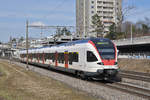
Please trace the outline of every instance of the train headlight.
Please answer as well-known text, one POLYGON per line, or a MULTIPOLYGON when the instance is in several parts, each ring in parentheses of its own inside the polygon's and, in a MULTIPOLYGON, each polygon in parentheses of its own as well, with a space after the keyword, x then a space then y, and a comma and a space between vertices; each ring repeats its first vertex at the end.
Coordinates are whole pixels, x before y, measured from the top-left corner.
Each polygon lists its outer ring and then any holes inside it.
POLYGON ((115 62, 115 65, 118 65, 118 62, 115 62))
POLYGON ((98 68, 97 73, 101 74, 105 71, 103 69, 99 69, 98 68))

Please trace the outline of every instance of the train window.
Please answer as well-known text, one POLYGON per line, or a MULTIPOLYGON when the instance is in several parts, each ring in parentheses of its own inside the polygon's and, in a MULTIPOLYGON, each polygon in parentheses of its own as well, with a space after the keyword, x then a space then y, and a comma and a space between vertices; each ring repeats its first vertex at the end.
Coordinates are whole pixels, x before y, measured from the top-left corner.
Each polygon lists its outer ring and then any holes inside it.
POLYGON ((52 54, 50 53, 47 54, 49 60, 53 59, 52 58, 52 54))
POLYGON ((60 63, 64 63, 64 53, 59 53, 58 56, 58 62, 60 63))
POLYGON ((28 57, 26 56, 28 55, 24 54, 24 58, 28 57))
POLYGON ((76 53, 73 53, 73 62, 78 62, 78 52, 74 52, 76 53))
POLYGON ((24 58, 26 58, 26 54, 24 54, 24 58))
POLYGON ((58 63, 61 63, 61 57, 59 52, 58 55, 58 63))
POLYGON ((60 58, 60 63, 64 64, 64 53, 61 53, 59 54, 60 58))
POLYGON ((52 60, 52 53, 49 53, 49 59, 52 60))
POLYGON ((34 54, 32 54, 32 60, 34 58, 34 54))
POLYGON ((34 57, 36 60, 36 54, 35 52, 34 57))
POLYGON ((30 59, 32 59, 33 54, 30 54, 30 59))
POLYGON ((25 58, 25 56, 26 55, 22 54, 22 57, 25 58))
POLYGON ((30 58, 30 54, 28 54, 28 60, 30 58))
POLYGON ((37 52, 36 57, 37 61, 39 58, 39 54, 37 52))
POLYGON ((43 60, 43 53, 40 53, 39 56, 39 60, 43 60))
POLYGON ((88 51, 87 52, 87 62, 93 62, 98 61, 98 60, 94 54, 92 53, 94 52, 88 51))
POLYGON ((63 52, 61 58, 62 56, 61 60, 62 58, 62 62, 64 65, 64 54, 63 52))
POLYGON ((72 65, 73 59, 73 55, 70 51, 69 56, 69 64, 72 65))
POLYGON ((58 61, 58 55, 57 51, 54 55, 55 59, 55 61, 58 61))
POLYGON ((31 54, 28 54, 28 58, 30 59, 31 58, 31 54))
POLYGON ((52 62, 55 62, 55 57, 54 53, 50 54, 52 55, 52 62))
POLYGON ((43 55, 45 62, 48 58, 48 54, 46 53, 45 53, 43 55))
POLYGON ((48 59, 50 59, 50 54, 49 53, 45 53, 44 55, 45 61, 48 59))

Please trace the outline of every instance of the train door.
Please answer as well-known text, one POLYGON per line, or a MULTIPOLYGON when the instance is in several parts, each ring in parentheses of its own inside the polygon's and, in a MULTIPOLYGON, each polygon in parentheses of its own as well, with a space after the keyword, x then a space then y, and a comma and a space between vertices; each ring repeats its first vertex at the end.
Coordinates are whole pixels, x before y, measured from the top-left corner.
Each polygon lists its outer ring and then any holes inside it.
POLYGON ((83 47, 81 48, 79 48, 79 65, 80 69, 84 70, 86 66, 85 63, 85 48, 83 47))

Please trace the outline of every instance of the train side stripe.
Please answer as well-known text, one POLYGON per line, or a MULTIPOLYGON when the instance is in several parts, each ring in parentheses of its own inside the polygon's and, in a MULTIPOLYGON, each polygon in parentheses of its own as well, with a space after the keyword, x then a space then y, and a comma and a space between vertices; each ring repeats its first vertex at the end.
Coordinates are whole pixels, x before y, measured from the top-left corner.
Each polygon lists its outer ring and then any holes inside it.
POLYGON ((98 54, 102 62, 102 59, 95 45, 92 41, 89 41, 90 44, 94 47, 98 54))

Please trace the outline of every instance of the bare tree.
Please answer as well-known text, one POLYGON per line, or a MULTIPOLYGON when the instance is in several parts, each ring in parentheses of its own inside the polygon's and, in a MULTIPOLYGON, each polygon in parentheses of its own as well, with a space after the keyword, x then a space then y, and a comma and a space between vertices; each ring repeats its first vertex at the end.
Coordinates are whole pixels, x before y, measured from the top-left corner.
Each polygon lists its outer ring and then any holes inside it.
MULTIPOLYGON (((117 12, 119 13, 117 13, 118 15, 117 14, 118 18, 117 16, 118 22, 117 32, 121 32, 122 31, 121 27, 122 29, 122 24, 129 15, 136 7, 132 5, 128 5, 122 8, 121 6, 120 9, 119 8, 117 12)), ((122 0, 124 1, 126 0, 122 0)))

